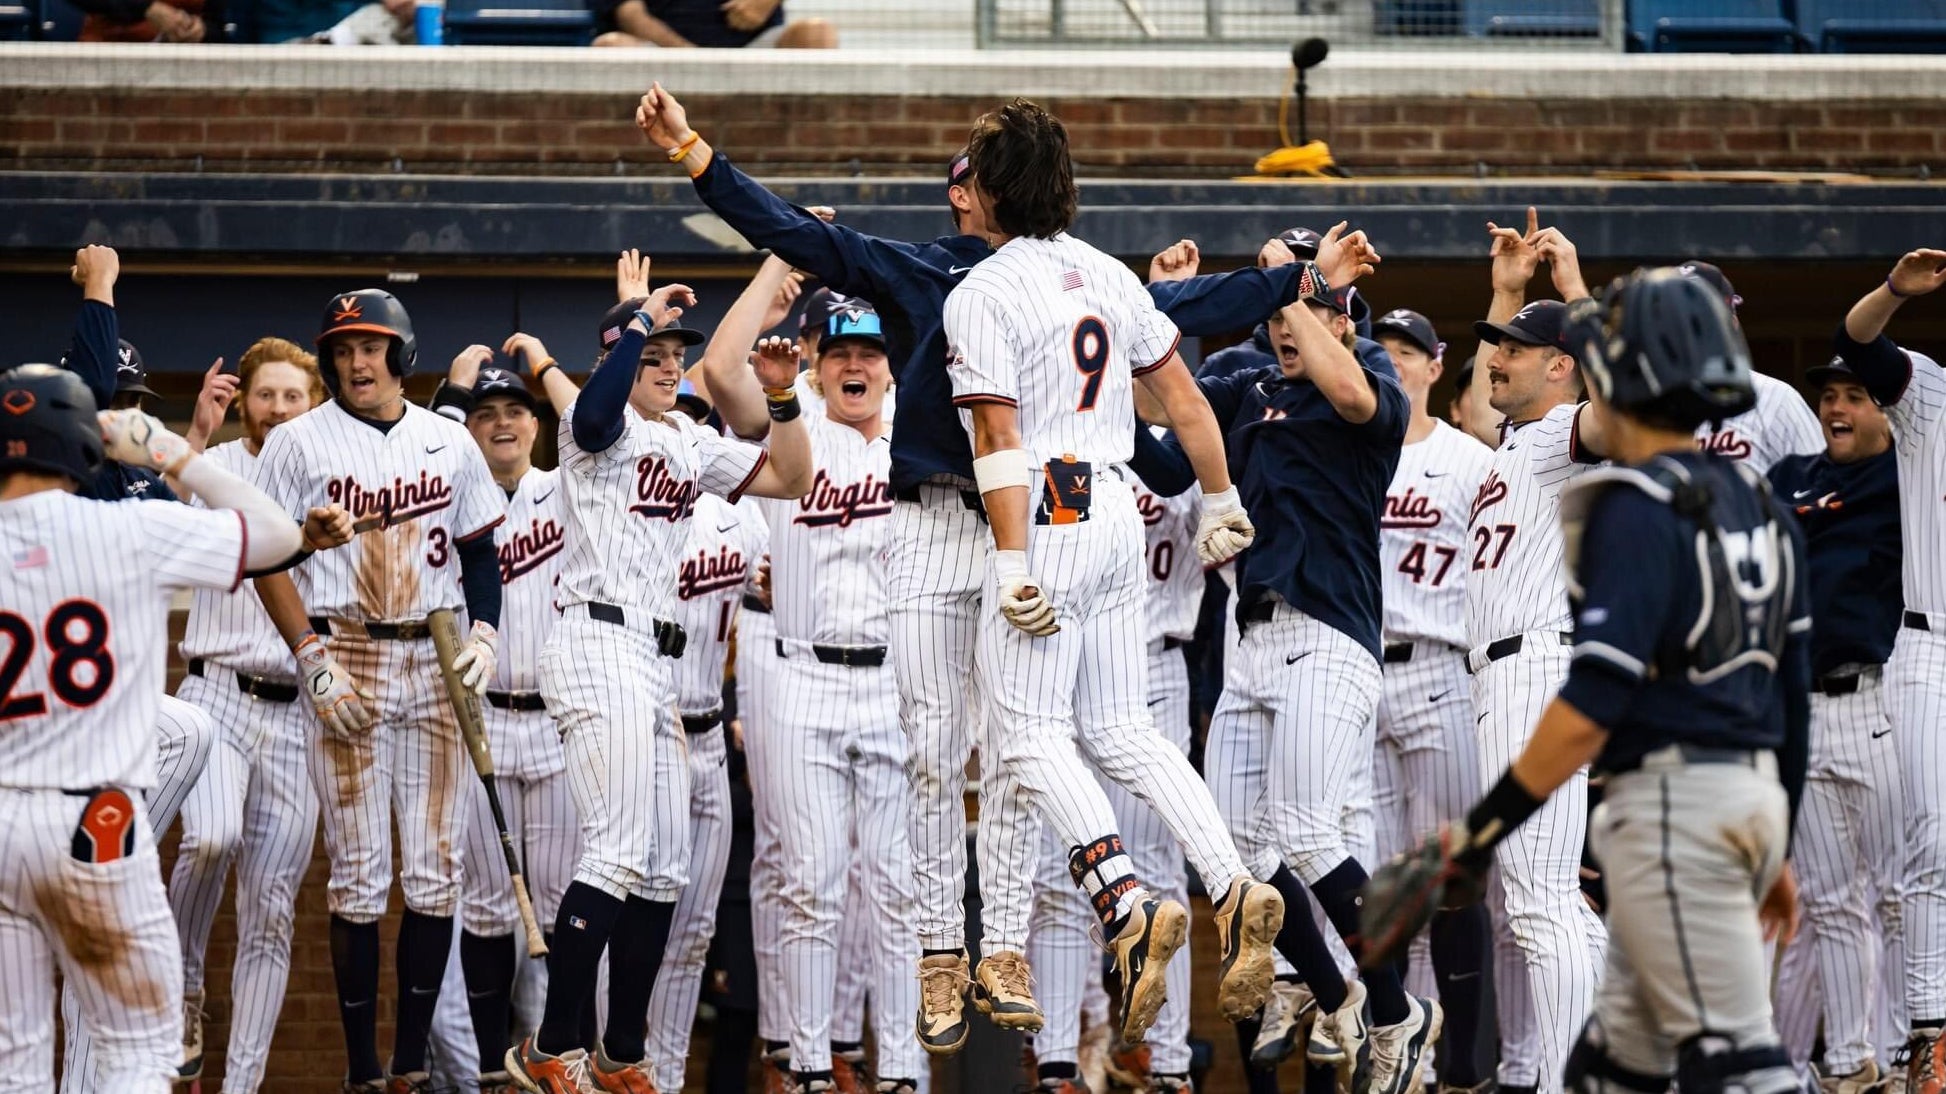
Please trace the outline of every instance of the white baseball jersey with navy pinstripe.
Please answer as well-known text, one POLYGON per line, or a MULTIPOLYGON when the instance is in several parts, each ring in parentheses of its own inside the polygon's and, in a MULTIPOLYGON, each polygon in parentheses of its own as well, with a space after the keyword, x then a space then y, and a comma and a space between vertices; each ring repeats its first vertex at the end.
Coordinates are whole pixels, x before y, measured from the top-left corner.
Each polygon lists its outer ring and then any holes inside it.
MULTIPOLYGON (((246 674, 286 680, 294 678, 295 666, 290 649, 276 630, 253 588, 235 590, 197 589, 193 595, 180 650, 184 660, 203 659, 246 674)), ((208 449, 201 457, 251 483, 256 481, 260 458, 251 454, 241 438, 208 449)), ((201 507, 200 497, 191 502, 201 507)))
POLYGON ((496 546, 502 584, 501 643, 492 690, 530 693, 538 689, 537 660, 558 615, 553 604, 566 546, 566 502, 558 472, 530 467, 507 502, 508 521, 498 532, 496 546))
POLYGON ((1468 645, 1465 590, 1471 562, 1471 509, 1493 465, 1493 451, 1442 421, 1435 421, 1434 431, 1421 441, 1404 445, 1387 496, 1380 527, 1383 634, 1388 642, 1427 639, 1463 648, 1468 645))
POLYGON ((811 491, 799 500, 761 499, 760 506, 770 530, 769 550, 772 572, 773 616, 779 638, 827 645, 868 646, 888 644, 889 627, 884 589, 885 549, 893 500, 890 479, 890 432, 868 441, 857 429, 820 417, 806 419, 817 467, 811 491))
POLYGON ((164 689, 167 614, 174 589, 235 589, 242 579, 245 539, 243 521, 235 511, 205 511, 163 501, 98 502, 55 490, 0 502, 0 686, 0 786, 23 789, 80 789, 110 785, 140 790, 155 787, 157 706, 164 689))
POLYGON ((1147 638, 1152 642, 1170 637, 1185 642, 1194 635, 1205 585, 1202 565, 1194 550, 1194 536, 1200 521, 1201 501, 1199 492, 1193 489, 1172 497, 1159 496, 1137 482, 1135 489, 1136 505, 1145 527, 1145 565, 1148 581, 1147 638))
POLYGON ((947 299, 943 320, 949 342, 948 363, 956 403, 1000 402, 1018 407, 1021 442, 1034 467, 1067 456, 1105 468, 1132 455, 1134 410, 1132 378, 1167 362, 1181 337, 1125 264, 1064 233, 1051 239, 1014 238, 973 269, 947 299), (1062 367, 1030 367, 1032 356, 1059 353, 1062 367))
POLYGON ((463 425, 411 403, 406 404, 404 415, 384 431, 351 415, 334 399, 272 430, 262 448, 257 485, 300 521, 309 508, 337 504, 349 511, 354 521, 378 517, 383 526, 357 535, 343 547, 315 553, 291 572, 308 611, 314 616, 364 621, 416 620, 440 608, 460 609, 463 604, 456 543, 491 530, 505 518, 505 495, 493 480, 480 450, 463 425))
POLYGON ((1488 474, 1471 505, 1468 539, 1456 564, 1468 568, 1465 586, 1467 643, 1474 647, 1530 631, 1571 631, 1571 623, 1563 566, 1564 548, 1558 520, 1558 502, 1562 489, 1590 465, 1575 461, 1575 434, 1580 404, 1557 405, 1539 420, 1512 428, 1495 454, 1488 474))
POLYGON ((686 630, 685 651, 675 667, 678 711, 686 715, 706 714, 720 709, 730 636, 737 624, 740 603, 749 577, 764 549, 760 528, 745 515, 742 505, 733 505, 711 494, 699 495, 690 524, 688 546, 678 568, 676 621, 686 630))
POLYGON ((626 407, 623 436, 601 452, 587 453, 575 442, 571 426, 578 403, 562 415, 558 436, 561 468, 572 473, 562 476, 569 513, 568 553, 561 575, 558 604, 605 603, 647 612, 659 620, 673 618, 680 560, 690 537, 682 522, 689 519, 700 491, 736 500, 755 477, 768 456, 761 448, 725 437, 674 412, 651 422, 626 407))
POLYGON ((1911 365, 1909 382, 1897 401, 1883 408, 1894 430, 1902 502, 1900 512, 1904 547, 1903 594, 1909 608, 1930 613, 1946 613, 1946 567, 1939 563, 1946 554, 1946 420, 1946 372, 1927 355, 1907 350, 1911 365))
POLYGON ((1733 460, 1747 461, 1762 474, 1784 456, 1823 453, 1825 444, 1820 423, 1804 398, 1792 385, 1763 373, 1752 373, 1757 402, 1752 409, 1722 422, 1719 428, 1706 421, 1696 428, 1698 447, 1733 460))

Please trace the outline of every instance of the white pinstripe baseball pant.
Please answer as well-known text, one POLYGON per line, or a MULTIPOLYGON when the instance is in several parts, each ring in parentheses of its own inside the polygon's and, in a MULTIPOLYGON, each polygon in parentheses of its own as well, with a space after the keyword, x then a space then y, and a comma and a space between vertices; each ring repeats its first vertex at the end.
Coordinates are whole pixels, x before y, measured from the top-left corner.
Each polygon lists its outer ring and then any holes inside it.
POLYGON ((1903 923, 1907 961, 1904 983, 1910 1021, 1946 1021, 1946 819, 1946 804, 1939 789, 1946 784, 1946 613, 1926 613, 1930 631, 1901 626, 1886 671, 1886 703, 1892 721, 1902 779, 1906 821, 1903 923))
POLYGON ((682 1091, 691 1030, 695 1021, 703 974, 729 859, 731 839, 730 792, 724 727, 718 725, 689 737, 691 851, 690 882, 677 901, 663 963, 651 997, 646 1058, 652 1063, 657 1088, 671 1093, 682 1091))
MULTIPOLYGON (((767 785, 762 745, 750 746, 769 732, 776 691, 775 623, 772 614, 745 610, 738 614, 735 661, 739 719, 742 725, 748 776, 751 787, 767 785)), ((758 979, 758 1037, 771 1043, 788 1041, 789 1023, 782 1002, 785 989, 776 947, 782 906, 777 900, 752 900, 750 908, 754 956, 758 979)), ((780 886, 776 835, 778 823, 769 794, 752 794, 753 848, 749 882, 751 893, 776 893, 780 886)))

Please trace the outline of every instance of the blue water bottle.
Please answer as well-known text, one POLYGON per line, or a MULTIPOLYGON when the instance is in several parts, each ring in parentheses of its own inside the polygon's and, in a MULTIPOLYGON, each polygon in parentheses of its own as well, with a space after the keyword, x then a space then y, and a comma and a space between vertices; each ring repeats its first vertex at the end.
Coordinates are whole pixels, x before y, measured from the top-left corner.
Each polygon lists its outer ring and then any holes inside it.
POLYGON ((417 0, 414 13, 415 38, 418 44, 424 46, 439 46, 444 44, 443 22, 444 8, 444 0, 417 0))

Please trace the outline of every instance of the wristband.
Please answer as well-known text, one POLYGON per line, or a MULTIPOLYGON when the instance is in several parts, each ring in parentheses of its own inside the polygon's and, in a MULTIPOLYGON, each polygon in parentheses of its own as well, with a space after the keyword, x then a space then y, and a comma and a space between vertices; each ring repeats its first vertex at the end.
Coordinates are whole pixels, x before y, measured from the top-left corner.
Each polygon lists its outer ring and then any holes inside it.
POLYGON ((682 161, 701 139, 699 133, 692 130, 689 136, 674 149, 667 153, 669 161, 673 163, 682 161))
POLYGON ((1522 824, 1544 804, 1544 800, 1536 798, 1518 783, 1510 768, 1485 796, 1468 813, 1465 820, 1467 828, 1467 846, 1455 854, 1455 859, 1473 865, 1489 864, 1493 847, 1522 824))
POLYGON ((1011 583, 1017 584, 1024 582, 1028 575, 1025 550, 995 550, 994 555, 994 565, 997 583, 1004 588, 1011 583))
POLYGON ((638 309, 633 312, 633 316, 641 320, 644 325, 646 332, 652 334, 657 328, 657 321, 646 310, 638 309))
POLYGON ((1889 274, 1885 280, 1884 285, 1887 291, 1896 298, 1901 299, 1910 299, 1914 294, 1901 293, 1893 284, 1889 274))
POLYGON ((307 627, 298 637, 296 642, 291 644, 292 651, 302 656, 301 652, 308 645, 315 643, 322 645, 321 640, 314 630, 307 627))
POLYGON ((797 419, 801 413, 801 403, 793 391, 789 397, 782 399, 767 396, 767 408, 770 419, 774 422, 782 423, 797 419))
POLYGON ((1226 515, 1241 508, 1240 498, 1236 487, 1233 485, 1220 492, 1214 493, 1204 493, 1202 497, 1205 515, 1213 517, 1226 515))
POLYGON ((532 367, 532 377, 538 381, 548 369, 560 367, 555 358, 549 356, 532 367))

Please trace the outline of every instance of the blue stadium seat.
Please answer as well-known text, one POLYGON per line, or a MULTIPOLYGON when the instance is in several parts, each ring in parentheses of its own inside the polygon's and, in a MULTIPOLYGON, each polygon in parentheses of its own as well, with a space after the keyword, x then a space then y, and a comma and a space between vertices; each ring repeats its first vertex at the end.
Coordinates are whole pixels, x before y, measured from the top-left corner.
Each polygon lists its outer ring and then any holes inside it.
POLYGON ((1461 33, 1460 0, 1378 0, 1374 13, 1374 32, 1383 35, 1422 36, 1456 36, 1461 33))
POLYGON ((36 0, 0 0, 0 40, 18 40, 38 37, 39 17, 36 0))
POLYGON ((1642 52, 1694 52, 1787 53, 1796 51, 1797 27, 1785 14, 1781 0, 1628 0, 1628 50, 1642 52))
POLYGON ((36 10, 35 37, 46 41, 69 42, 77 40, 83 20, 83 13, 65 0, 26 0, 29 7, 36 10))
POLYGON ((1465 0, 1462 23, 1464 32, 1472 36, 1507 37, 1540 36, 1598 36, 1601 31, 1599 0, 1465 0))
POLYGON ((445 13, 445 38, 449 45, 586 45, 593 36, 594 19, 583 0, 448 0, 445 13))
POLYGON ((1799 32, 1808 50, 1830 53, 1946 53, 1946 0, 1796 0, 1799 32))

